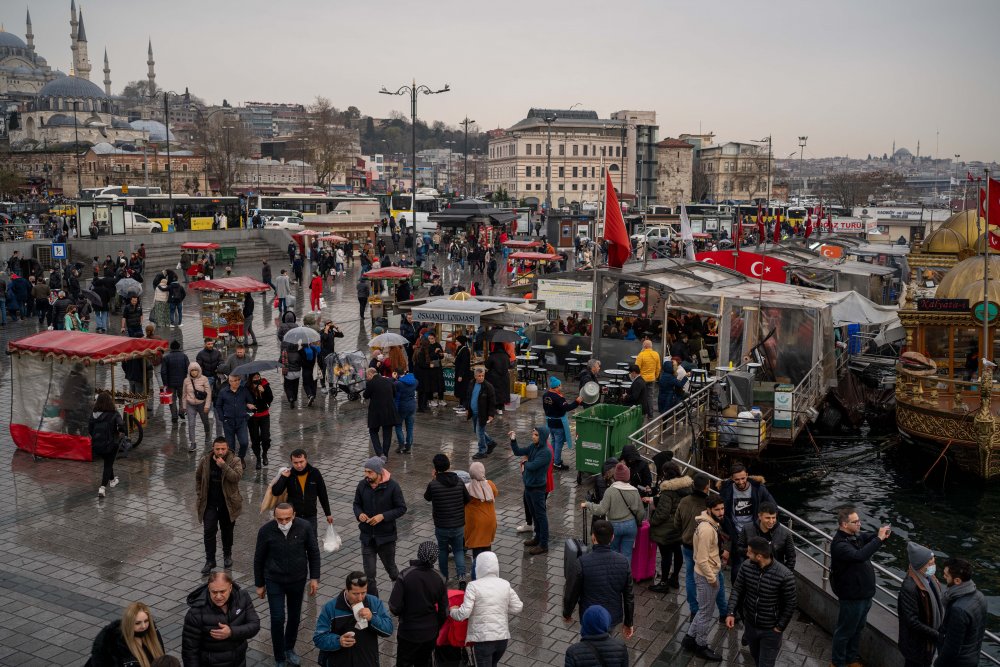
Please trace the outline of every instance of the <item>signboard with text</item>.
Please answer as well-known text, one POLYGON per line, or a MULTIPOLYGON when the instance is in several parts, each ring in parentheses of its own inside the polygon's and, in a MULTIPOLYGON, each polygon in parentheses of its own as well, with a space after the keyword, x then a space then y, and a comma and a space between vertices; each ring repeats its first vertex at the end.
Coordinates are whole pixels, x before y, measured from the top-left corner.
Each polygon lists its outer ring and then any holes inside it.
POLYGON ((643 317, 646 313, 648 294, 648 281, 619 280, 618 285, 616 310, 618 316, 632 316, 643 317))
POLYGON ((544 301, 546 309, 571 311, 592 312, 594 283, 588 282, 566 280, 538 279, 537 298, 544 301))
POLYGON ((939 312, 950 312, 961 313, 968 312, 970 307, 968 299, 923 298, 919 298, 917 302, 918 311, 939 312))

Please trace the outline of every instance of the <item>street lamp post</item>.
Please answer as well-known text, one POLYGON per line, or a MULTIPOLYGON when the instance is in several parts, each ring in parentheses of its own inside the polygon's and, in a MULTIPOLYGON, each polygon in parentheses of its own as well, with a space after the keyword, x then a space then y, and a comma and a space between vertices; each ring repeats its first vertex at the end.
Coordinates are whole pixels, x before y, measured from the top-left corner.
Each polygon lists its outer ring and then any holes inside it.
POLYGON ((545 215, 548 216, 552 206, 551 197, 551 132, 552 124, 557 120, 557 114, 552 114, 551 116, 547 116, 543 119, 547 126, 546 163, 546 194, 545 215))
POLYGON ((798 141, 800 149, 800 177, 799 204, 801 207, 802 203, 802 194, 805 189, 804 173, 803 168, 804 150, 809 136, 799 136, 798 141))
POLYGON ((443 142, 448 146, 449 154, 448 152, 447 175, 447 183, 446 192, 451 192, 454 196, 454 189, 452 181, 451 170, 453 152, 453 148, 457 142, 450 140, 443 142))
POLYGON ((170 224, 175 224, 175 213, 172 186, 171 158, 169 119, 169 96, 182 97, 185 101, 185 105, 190 104, 190 94, 186 91, 183 95, 172 91, 161 90, 163 101, 165 136, 167 155, 166 169, 167 175, 168 194, 170 214, 170 224))
MULTIPOLYGON (((401 86, 394 92, 387 89, 383 86, 379 93, 389 95, 409 95, 411 103, 411 127, 412 131, 411 140, 412 173, 411 206, 413 220, 410 221, 416 231, 416 134, 417 100, 420 93, 427 95, 443 93, 450 91, 450 87, 447 83, 443 88, 434 91, 425 85, 417 85, 414 79, 409 86, 401 86)), ((415 247, 411 250, 415 254, 415 247)))
POLYGON ((76 158, 76 166, 78 190, 77 197, 82 198, 82 178, 80 168, 80 158, 79 149, 78 130, 77 119, 78 101, 73 101, 74 119, 74 151, 76 158))
POLYGON ((464 173, 463 180, 463 193, 466 192, 468 185, 468 155, 469 151, 468 140, 468 131, 469 125, 475 123, 475 120, 470 120, 467 116, 460 124, 464 126, 464 165, 463 169, 464 173))

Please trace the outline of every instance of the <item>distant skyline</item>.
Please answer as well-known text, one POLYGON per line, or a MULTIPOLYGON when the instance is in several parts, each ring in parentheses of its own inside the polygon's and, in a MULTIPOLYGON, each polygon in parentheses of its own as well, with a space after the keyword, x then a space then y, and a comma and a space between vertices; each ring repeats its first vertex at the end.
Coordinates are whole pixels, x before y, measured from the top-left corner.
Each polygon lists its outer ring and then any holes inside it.
MULTIPOLYGON (((661 139, 683 133, 714 132, 717 141, 752 141, 772 134, 777 159, 798 151, 797 136, 808 135, 805 157, 883 155, 895 145, 931 157, 987 161, 1000 159, 1000 134, 991 123, 1000 104, 1000 89, 992 83, 1000 58, 995 39, 1000 3, 993 0, 961 0, 946 4, 925 0, 878 2, 851 0, 823 4, 778 0, 765 3, 628 0, 612 3, 581 0, 571 3, 510 1, 501 5, 440 0, 418 10, 411 4, 390 0, 377 6, 307 0, 276 5, 262 0, 203 2, 184 0, 153 4, 104 0, 82 3, 94 83, 101 85, 104 48, 109 52, 115 94, 129 81, 146 78, 146 39, 152 39, 158 86, 180 92, 186 87, 209 103, 257 101, 309 103, 319 94, 340 108, 356 105, 366 116, 385 117, 395 110, 409 117, 409 98, 379 95, 382 86, 394 91, 414 79, 436 90, 449 83, 451 92, 419 98, 418 117, 455 126, 467 115, 482 131, 514 125, 531 107, 568 108, 576 103, 605 117, 620 109, 656 110, 661 139)), ((25 8, 31 10, 36 50, 53 67, 69 73, 69 0, 4 2, 0 15, 5 30, 24 38, 25 8)))

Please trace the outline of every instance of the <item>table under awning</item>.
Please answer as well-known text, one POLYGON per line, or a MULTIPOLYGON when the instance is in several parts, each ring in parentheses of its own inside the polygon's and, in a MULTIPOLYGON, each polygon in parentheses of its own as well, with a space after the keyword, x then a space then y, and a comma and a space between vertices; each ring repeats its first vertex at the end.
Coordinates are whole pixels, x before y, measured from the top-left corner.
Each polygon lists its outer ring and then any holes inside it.
POLYGON ((233 293, 260 292, 268 290, 269 286, 266 284, 249 277, 241 276, 236 277, 222 278, 211 280, 201 280, 190 283, 189 288, 194 290, 233 293))

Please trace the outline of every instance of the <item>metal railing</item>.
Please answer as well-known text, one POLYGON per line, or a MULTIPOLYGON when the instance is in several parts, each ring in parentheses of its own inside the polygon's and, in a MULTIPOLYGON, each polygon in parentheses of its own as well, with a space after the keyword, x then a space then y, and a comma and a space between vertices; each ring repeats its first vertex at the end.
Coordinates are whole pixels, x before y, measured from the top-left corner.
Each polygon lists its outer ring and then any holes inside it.
POLYGON ((809 409, 813 407, 826 391, 824 371, 825 358, 821 358, 810 370, 794 389, 792 395, 792 413, 791 438, 793 442, 801 430, 803 423, 808 421, 809 409))
MULTIPOLYGON (((833 536, 802 518, 780 506, 779 511, 789 518, 787 527, 796 540, 795 546, 797 553, 821 568, 823 573, 824 589, 830 573, 830 546, 833 536)), ((898 618, 896 607, 899 587, 904 579, 879 563, 872 562, 873 568, 894 585, 894 590, 880 584, 876 584, 876 596, 872 601, 894 617, 898 618)), ((985 635, 985 640, 994 649, 992 654, 985 650, 981 650, 981 656, 994 665, 1000 665, 1000 636, 988 631, 985 635)), ((714 481, 718 482, 722 479, 698 468, 691 463, 675 460, 681 468, 705 474, 714 481)), ((648 450, 654 454, 659 453, 657 449, 633 438, 633 443, 642 448, 640 452, 648 450)))
POLYGON ((661 444, 664 438, 678 435, 687 430, 694 428, 693 439, 697 440, 704 428, 704 418, 708 411, 711 391, 718 380, 713 378, 700 385, 686 397, 674 406, 643 425, 640 429, 629 435, 629 440, 638 447, 652 447, 647 443, 651 440, 657 445, 661 444))

